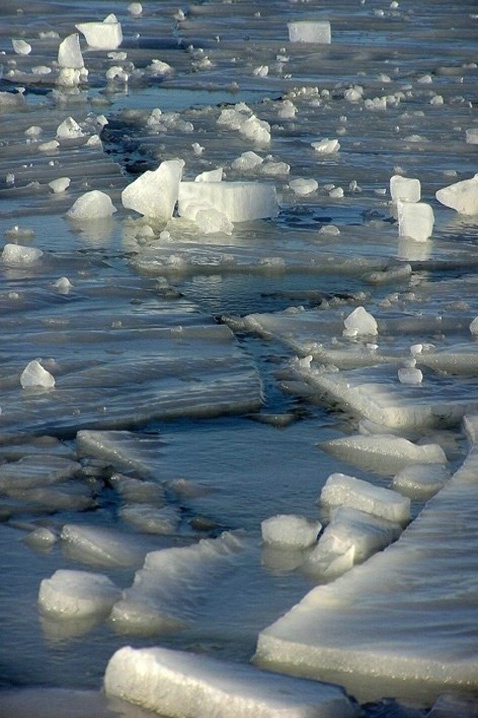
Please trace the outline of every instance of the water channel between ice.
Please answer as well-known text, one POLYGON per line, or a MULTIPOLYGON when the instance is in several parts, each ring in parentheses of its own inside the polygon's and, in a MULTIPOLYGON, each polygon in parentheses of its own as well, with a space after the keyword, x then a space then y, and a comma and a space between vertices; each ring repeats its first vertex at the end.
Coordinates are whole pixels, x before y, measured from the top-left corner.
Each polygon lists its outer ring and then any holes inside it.
POLYGON ((0 262, 0 625, 0 715, 5 718, 51 717, 145 718, 148 710, 105 697, 102 688, 106 666, 117 649, 161 646, 219 659, 225 665, 251 665, 345 686, 362 716, 472 716, 478 711, 475 448, 478 402, 477 259, 478 215, 460 213, 438 201, 436 191, 477 173, 478 6, 470 0, 450 4, 343 0, 323 3, 205 1, 182 8, 173 2, 143 3, 142 10, 112 1, 72 3, 5 1, 0 6, 0 235, 4 242, 0 262), (222 183, 256 182, 256 193, 276 192, 278 212, 241 222, 213 213, 150 219, 123 205, 125 187, 162 163, 182 159, 182 183, 222 167, 222 183), (319 501, 330 475, 345 474, 377 488, 391 489, 411 498, 408 529, 351 505, 340 515, 319 501), (68 618, 38 599, 51 577, 67 581, 63 571, 98 573, 113 598, 110 607, 68 618), (123 40, 116 49, 93 49, 78 35, 87 76, 67 87, 61 80, 57 47, 80 23, 103 20, 110 12, 121 22, 123 40), (420 180, 420 204, 430 207, 435 221, 426 240, 401 233, 390 185, 392 175, 420 180), (292 548, 263 542, 260 523, 277 515, 295 515, 323 523, 317 544, 292 548), (116 212, 93 220, 66 216, 77 200, 95 189, 109 196, 116 212), (290 42, 287 23, 299 20, 331 22, 330 44, 290 42), (346 320, 358 307, 376 327, 372 332, 350 331, 346 320), (335 520, 343 533, 329 545, 335 520), (62 192, 50 182, 68 177, 62 192), (317 559, 314 546, 329 546, 317 559))

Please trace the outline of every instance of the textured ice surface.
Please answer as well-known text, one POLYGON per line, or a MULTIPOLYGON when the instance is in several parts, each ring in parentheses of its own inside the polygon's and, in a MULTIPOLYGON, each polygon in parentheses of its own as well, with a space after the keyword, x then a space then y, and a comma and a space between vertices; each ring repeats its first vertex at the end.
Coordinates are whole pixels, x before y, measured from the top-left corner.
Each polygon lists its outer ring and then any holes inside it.
POLYGON ((402 524, 407 524, 410 519, 410 500, 389 489, 373 485, 360 479, 340 473, 336 473, 329 476, 320 493, 320 501, 321 505, 332 507, 341 506, 348 506, 379 517, 402 524))
POLYGON ((231 222, 243 222, 263 218, 274 217, 278 211, 278 204, 274 185, 268 183, 248 182, 181 182, 179 188, 179 196, 178 211, 180 215, 194 220, 198 209, 211 207, 225 214, 231 222))
POLYGON ((434 213, 432 208, 429 204, 422 202, 398 201, 397 205, 399 228, 399 235, 402 237, 407 237, 420 242, 426 241, 431 235, 433 231, 434 221, 434 213))
POLYGON ((2 262, 9 265, 28 265, 37 262, 43 255, 43 251, 38 248, 10 243, 4 245, 1 257, 2 262))
POLYGON ((58 51, 58 63, 61 68, 67 68, 81 70, 84 66, 84 62, 80 47, 78 33, 73 33, 67 37, 60 43, 58 51))
POLYGON ((395 490, 412 499, 428 500, 442 489, 450 478, 450 474, 446 466, 438 464, 412 464, 405 467, 394 475, 392 486, 395 490))
POLYGON ((66 554, 75 560, 93 565, 114 567, 123 566, 134 566, 141 562, 144 553, 138 544, 131 540, 131 536, 119 532, 115 530, 92 526, 76 524, 65 524, 62 529, 60 537, 66 554))
POLYGON ((119 47, 123 39, 121 25, 114 14, 110 14, 101 22, 88 22, 76 24, 76 27, 84 36, 89 46, 96 49, 105 50, 114 50, 119 47))
POLYGON ((80 196, 69 210, 67 216, 69 219, 77 221, 92 221, 109 217, 117 211, 113 204, 109 195, 104 192, 97 190, 92 190, 80 196))
POLYGON ((331 29, 330 22, 326 21, 311 21, 293 21, 288 23, 289 41, 295 43, 295 42, 310 43, 330 44, 331 40, 331 29))
POLYGON ((187 718, 212 718, 219 715, 223 718, 327 718, 352 718, 356 713, 355 707, 340 688, 260 671, 252 666, 228 663, 203 656, 162 648, 136 649, 127 646, 117 651, 109 661, 104 678, 104 687, 107 694, 117 696, 166 716, 183 716, 187 718))
POLYGON ((400 175, 393 175, 390 179, 390 193, 393 201, 413 202, 415 203, 420 201, 421 195, 421 184, 419 179, 404 177, 400 175))
POLYGON ((267 544, 273 544, 293 549, 301 549, 310 546, 316 542, 319 533, 321 529, 321 525, 319 521, 295 515, 277 515, 261 521, 261 532, 263 541, 267 544))
POLYGON ((148 170, 126 187, 122 192, 121 197, 124 207, 131 209, 145 216, 161 221, 166 221, 170 219, 177 201, 181 177, 184 164, 184 160, 166 160, 154 171, 148 170))
POLYGON ((455 210, 459 213, 465 215, 474 215, 478 214, 478 175, 472 176, 472 178, 460 181, 442 188, 436 192, 436 197, 439 202, 447 207, 455 210))
POLYGON ((428 688, 431 695, 439 684, 453 688, 478 687, 476 642, 477 634, 476 572, 478 559, 475 552, 464 550, 477 521, 477 505, 475 499, 478 455, 476 446, 478 420, 476 416, 464 419, 471 444, 469 456, 441 492, 431 499, 417 519, 410 525, 395 544, 331 584, 315 588, 291 611, 260 633, 255 662, 278 669, 317 678, 334 676, 350 687, 353 682, 358 692, 370 690, 370 678, 379 693, 385 685, 394 687, 395 695, 412 691, 415 681, 428 688))
POLYGON ((41 609, 47 613, 62 618, 80 618, 93 615, 107 614, 120 595, 120 589, 115 586, 109 578, 101 574, 91 572, 71 570, 57 570, 51 578, 42 580, 40 585, 38 601, 41 609))

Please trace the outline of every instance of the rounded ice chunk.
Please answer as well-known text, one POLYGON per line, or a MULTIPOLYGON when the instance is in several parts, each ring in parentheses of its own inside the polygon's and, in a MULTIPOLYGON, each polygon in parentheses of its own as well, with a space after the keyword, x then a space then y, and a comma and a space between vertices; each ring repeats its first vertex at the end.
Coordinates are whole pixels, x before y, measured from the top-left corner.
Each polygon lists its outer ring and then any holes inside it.
POLYGON ((78 33, 73 33, 65 38, 59 45, 58 56, 58 63, 61 68, 67 68, 81 70, 84 66, 84 62, 80 46, 78 33))
POLYGON ((67 217, 70 219, 83 221, 88 220, 92 220, 109 217, 117 211, 113 204, 108 194, 98 190, 92 190, 80 196, 75 202, 67 213, 67 217))
POLYGON ((318 535, 322 527, 319 521, 292 514, 284 515, 279 514, 264 520, 261 524, 261 532, 264 543, 269 544, 277 544, 292 549, 304 549, 316 543, 318 535))
POLYGON ((28 265, 34 263, 43 256, 42 250, 32 247, 24 246, 12 243, 8 243, 4 246, 1 258, 3 263, 11 265, 28 265))
POLYGON ((139 16, 142 14, 143 10, 142 4, 139 2, 133 2, 128 5, 128 12, 133 16, 139 16))
POLYGON ((84 571, 62 569, 55 572, 51 578, 42 580, 40 585, 38 601, 42 610, 49 614, 53 614, 61 618, 78 618, 95 615, 106 615, 111 609, 114 603, 120 598, 121 592, 106 575, 84 571))
POLYGON ((48 183, 48 185, 56 195, 63 192, 70 186, 71 181, 69 177, 60 177, 48 183))
POLYGON ((135 211, 145 216, 164 221, 171 219, 178 197, 180 180, 185 162, 180 159, 163 161, 155 171, 147 170, 123 190, 121 197, 124 207, 135 211))
POLYGON ((325 138, 321 140, 311 143, 311 145, 315 151, 322 155, 329 154, 336 152, 340 149, 340 144, 338 140, 334 139, 325 138))
POLYGON ((344 326, 343 335, 348 337, 367 336, 374 336, 378 334, 378 326, 375 319, 363 306, 359 306, 348 315, 344 321, 344 326))
POLYGON ((46 370, 43 367, 38 360, 30 361, 21 374, 20 381, 22 388, 31 388, 35 387, 52 388, 55 386, 55 380, 52 374, 46 370))
POLYGON ((461 181, 440 189, 436 193, 436 199, 442 204, 457 211, 458 213, 466 215, 473 215, 478 214, 478 174, 475 174, 472 178, 461 181))
POLYGON ((101 22, 89 22, 76 24, 76 27, 84 36, 89 46, 95 49, 104 50, 114 50, 119 47, 123 39, 122 28, 115 15, 111 13, 101 22))
POLYGON ((21 55, 27 55, 31 53, 32 48, 30 44, 24 40, 20 39, 21 40, 12 39, 12 44, 14 52, 21 55))
POLYGON ((421 370, 415 367, 410 367, 406 366, 408 367, 403 367, 398 370, 398 379, 401 384, 412 385, 421 385, 423 378, 423 374, 421 370))
POLYGON ((318 184, 316 180, 312 178, 297 178, 290 181, 289 185, 296 195, 303 196, 307 195, 317 190, 318 184))
POLYGON ((403 468, 394 476, 392 484, 393 489, 414 500, 427 500, 433 496, 444 487, 450 477, 450 473, 444 465, 440 464, 413 464, 403 468))

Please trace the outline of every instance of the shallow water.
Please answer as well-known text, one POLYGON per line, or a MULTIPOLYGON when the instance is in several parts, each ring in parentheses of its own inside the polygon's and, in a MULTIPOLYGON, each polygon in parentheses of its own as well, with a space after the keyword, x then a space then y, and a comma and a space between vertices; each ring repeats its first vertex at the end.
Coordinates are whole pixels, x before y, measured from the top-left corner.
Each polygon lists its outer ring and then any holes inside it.
MULTIPOLYGON (((476 172, 476 146, 465 142, 466 130, 477 126, 476 103, 478 9, 475 2, 398 4, 344 0, 315 7, 307 3, 206 2, 190 6, 178 21, 176 3, 146 4, 138 19, 117 3, 19 3, 9 0, 0 9, 1 93, 0 114, 0 234, 6 242, 43 250, 41 259, 30 264, 0 265, 0 457, 5 471, 30 454, 47 465, 48 480, 33 477, 29 487, 2 482, 0 510, 2 656, 0 660, 0 713, 20 716, 20 699, 41 701, 18 689, 62 689, 75 691, 75 706, 110 716, 98 695, 107 661, 124 644, 174 646, 244 663, 253 657, 258 634, 299 601, 318 581, 301 569, 301 557, 262 548, 260 521, 279 513, 319 516, 318 495, 329 474, 340 471, 388 487, 395 471, 385 462, 349 460, 320 448, 327 440, 377 430, 383 415, 322 389, 290 360, 308 355, 349 372, 347 381, 388 387, 397 406, 434 406, 434 420, 379 427, 418 442, 437 442, 446 453, 450 474, 461 465, 469 447, 460 421, 465 413, 476 413, 476 344, 468 328, 476 313, 476 216, 463 217, 437 203, 435 191, 476 172), (40 582, 61 568, 98 570, 128 589, 140 564, 114 565, 87 552, 73 554, 60 536, 64 524, 114 530, 143 557, 147 551, 191 544, 235 530, 244 531, 245 547, 220 580, 192 586, 198 597, 186 629, 177 633, 125 634, 103 617, 92 626, 45 620, 37 605, 40 582), (281 200, 278 217, 236 224, 232 234, 201 234, 195 225, 177 217, 144 233, 144 221, 121 205, 121 191, 140 173, 176 156, 185 160, 183 179, 223 166, 226 180, 258 180, 274 184, 281 200), (114 11, 123 26, 122 57, 83 47, 89 82, 76 89, 56 85, 58 44, 81 21, 100 19, 114 11), (164 488, 164 504, 178 516, 174 531, 157 535, 137 528, 121 513, 129 501, 111 479, 117 471, 164 488), (421 180, 422 200, 433 206, 435 221, 432 237, 424 243, 400 237, 390 200, 389 177, 398 172, 421 180), (223 108, 242 102, 271 126, 271 143, 258 144, 217 121, 223 108), (109 194, 118 212, 102 221, 72 222, 64 216, 78 196, 94 188, 109 194), (332 22, 332 44, 322 46, 288 42, 287 21, 311 17, 332 22), (349 341, 342 336, 343 319, 361 304, 379 321, 379 339, 349 341), (415 343, 434 344, 420 356, 424 385, 412 388, 397 383, 397 370, 415 343), (26 364, 37 358, 56 379, 55 390, 21 389, 19 377, 26 364), (69 115, 83 127, 84 135, 41 151, 69 115), (74 476, 51 478, 51 453, 80 462, 74 476), (265 160, 258 168, 243 173, 231 164, 250 149, 265 160), (32 545, 25 539, 37 527, 48 527, 56 540, 49 546, 32 545), (340 152, 320 156, 310 145, 321 138, 339 138, 340 152), (317 179, 318 190, 303 197, 288 184, 298 177, 317 179), (147 69, 155 58, 168 63, 175 72, 160 78, 147 69), (47 183, 64 175, 72 180, 66 192, 54 195, 47 183), (14 54, 10 38, 23 38, 33 46, 30 55, 14 54), (106 71, 117 64, 129 75, 128 82, 106 79, 106 71), (149 114, 160 106, 165 125, 148 126, 149 114), (360 84, 364 100, 349 102, 346 90, 360 84), (295 116, 281 117, 284 98, 295 104, 295 116), (84 430, 99 431, 98 442, 79 440, 84 430), (265 77, 253 72, 264 64, 270 69, 265 77), (343 198, 329 195, 333 187, 343 188, 343 198), (43 128, 39 136, 27 134, 32 125, 43 128), (372 103, 388 96, 386 110, 372 103), (379 345, 370 361, 370 342, 379 345), (64 276, 72 286, 54 284, 64 276), (85 142, 98 133, 102 141, 85 142)), ((374 715, 370 702, 394 697, 423 716, 447 685, 383 684, 378 680, 361 689, 365 715, 374 715)), ((472 550, 469 535, 454 544, 453 563, 472 550)), ((76 715, 57 692, 50 692, 65 718, 76 715)), ((395 703, 382 702, 383 715, 394 715, 395 703)), ((412 501, 413 518, 423 510, 423 501, 412 501)), ((134 717, 137 709, 122 706, 126 716, 134 717)))

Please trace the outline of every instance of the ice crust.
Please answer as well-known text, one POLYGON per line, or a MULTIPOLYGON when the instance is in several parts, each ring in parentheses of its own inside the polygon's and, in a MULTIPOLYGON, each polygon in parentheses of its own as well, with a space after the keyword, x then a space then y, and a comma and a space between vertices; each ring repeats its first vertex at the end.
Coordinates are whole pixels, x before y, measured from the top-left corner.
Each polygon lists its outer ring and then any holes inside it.
POLYGON ((260 665, 319 679, 325 674, 360 692, 359 685, 373 678, 377 692, 381 681, 399 693, 407 690, 407 681, 418 681, 432 692, 436 685, 477 688, 478 676, 476 669, 477 609, 475 594, 477 559, 474 551, 463 557, 463 541, 477 523, 477 505, 475 499, 478 456, 476 445, 478 429, 478 417, 469 415, 464 422, 471 446, 468 457, 444 488, 430 500, 417 519, 412 522, 397 542, 333 583, 315 588, 295 607, 259 635, 255 660, 260 665), (461 521, 456 521, 457 511, 461 521))
POLYGON ((352 718, 357 714, 355 707, 342 690, 337 687, 274 674, 261 671, 251 666, 228 663, 204 656, 161 648, 136 649, 127 646, 118 650, 109 661, 104 678, 104 687, 107 694, 119 697, 165 716, 189 718, 212 718, 219 715, 223 718, 352 718))
POLYGON ((410 522, 410 499, 404 497, 392 490, 370 484, 370 483, 342 473, 336 473, 329 476, 320 494, 320 504, 328 507, 343 506, 348 506, 397 523, 406 524, 410 522))

